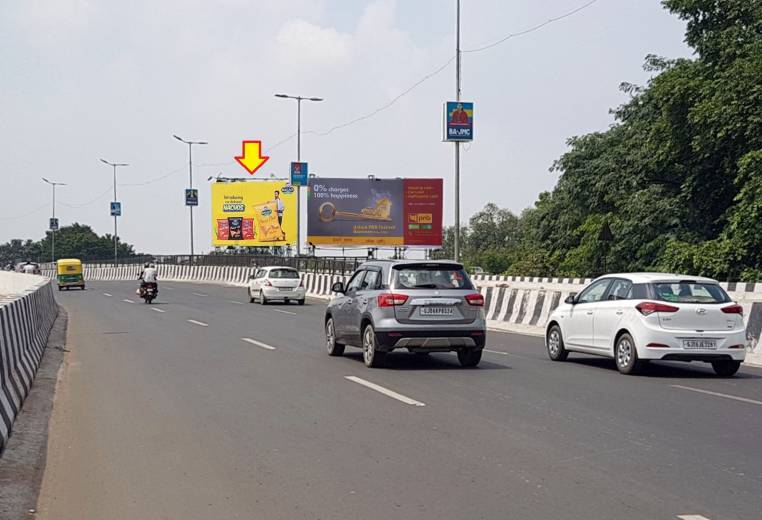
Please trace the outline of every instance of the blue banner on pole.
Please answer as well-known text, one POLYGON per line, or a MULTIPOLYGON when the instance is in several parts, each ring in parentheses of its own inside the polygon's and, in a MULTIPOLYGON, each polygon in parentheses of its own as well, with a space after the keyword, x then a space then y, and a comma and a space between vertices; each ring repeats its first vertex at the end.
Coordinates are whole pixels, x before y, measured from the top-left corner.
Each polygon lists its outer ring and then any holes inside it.
POLYGON ((445 141, 469 141, 473 140, 473 102, 447 101, 444 107, 444 135, 443 137, 445 141))
POLYGON ((110 212, 111 216, 121 216, 122 214, 121 202, 111 202, 110 205, 110 212))
POLYGON ((185 206, 198 206, 198 190, 196 189, 189 188, 185 190, 185 206))
POLYGON ((308 163, 304 162, 291 162, 291 168, 290 172, 291 184, 294 186, 306 186, 308 182, 308 163))

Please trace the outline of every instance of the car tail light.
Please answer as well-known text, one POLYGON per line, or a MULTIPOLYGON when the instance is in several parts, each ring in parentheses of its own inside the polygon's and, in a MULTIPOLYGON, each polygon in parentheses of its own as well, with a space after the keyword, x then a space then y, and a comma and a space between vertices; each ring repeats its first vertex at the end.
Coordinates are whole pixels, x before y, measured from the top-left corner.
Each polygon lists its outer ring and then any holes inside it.
POLYGON ((304 280, 302 279, 300 279, 299 286, 299 288, 304 288, 304 280))
POLYGON ((469 294, 465 296, 466 301, 473 306, 484 306, 484 298, 481 294, 477 293, 473 294, 469 294))
POLYGON ((400 306, 405 304, 408 300, 408 296, 403 294, 383 293, 379 294, 377 298, 379 307, 387 307, 400 306))
POLYGON ((727 348, 731 349, 745 349, 745 345, 734 345, 727 348))
POLYGON ((272 283, 268 280, 265 280, 264 285, 268 287, 272 287, 272 283))
POLYGON ((646 301, 647 302, 642 302, 637 305, 636 308, 642 315, 647 316, 655 312, 663 312, 667 313, 676 312, 680 309, 674 306, 656 302, 652 302, 646 301))
POLYGON ((722 312, 728 314, 736 314, 743 315, 743 309, 741 305, 736 304, 721 308, 722 312))

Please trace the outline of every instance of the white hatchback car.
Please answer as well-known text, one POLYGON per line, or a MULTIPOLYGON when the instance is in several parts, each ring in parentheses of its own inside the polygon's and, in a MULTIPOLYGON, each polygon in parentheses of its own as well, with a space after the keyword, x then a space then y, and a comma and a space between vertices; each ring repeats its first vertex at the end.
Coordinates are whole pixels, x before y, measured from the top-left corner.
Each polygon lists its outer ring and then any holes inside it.
POLYGON ((746 336, 742 307, 734 303, 716 280, 681 275, 654 273, 609 274, 594 280, 579 293, 571 295, 550 315, 546 329, 546 347, 550 358, 556 362, 566 359, 570 351, 601 355, 615 359, 617 368, 624 374, 634 373, 648 360, 693 361, 710 362, 717 375, 730 376, 736 373, 745 357, 746 336))
POLYGON ((257 301, 265 306, 269 301, 278 300, 286 302, 295 301, 301 306, 305 303, 306 292, 303 281, 298 271, 294 268, 278 266, 258 268, 249 281, 248 293, 251 304, 257 301))

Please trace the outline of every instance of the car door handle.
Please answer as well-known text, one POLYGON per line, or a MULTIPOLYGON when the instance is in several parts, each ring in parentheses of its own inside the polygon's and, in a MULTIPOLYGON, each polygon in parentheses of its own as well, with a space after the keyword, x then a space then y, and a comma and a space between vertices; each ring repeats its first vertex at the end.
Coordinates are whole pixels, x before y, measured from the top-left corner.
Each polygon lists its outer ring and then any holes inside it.
POLYGON ((594 314, 593 311, 587 311, 586 314, 588 315, 592 315, 594 314))
POLYGON ((623 315, 623 311, 618 311, 617 310, 616 315, 623 315))

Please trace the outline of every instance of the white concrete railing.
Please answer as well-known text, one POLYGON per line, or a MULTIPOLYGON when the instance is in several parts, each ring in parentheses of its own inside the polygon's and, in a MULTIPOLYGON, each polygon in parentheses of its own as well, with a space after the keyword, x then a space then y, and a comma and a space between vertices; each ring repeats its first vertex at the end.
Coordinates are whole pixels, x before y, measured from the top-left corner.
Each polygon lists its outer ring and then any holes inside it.
POLYGON ((15 417, 19 412, 30 389, 41 360, 51 328, 58 313, 58 307, 53 296, 52 285, 49 279, 40 276, 6 272, 0 272, 0 351, 0 453, 9 437, 15 417))

